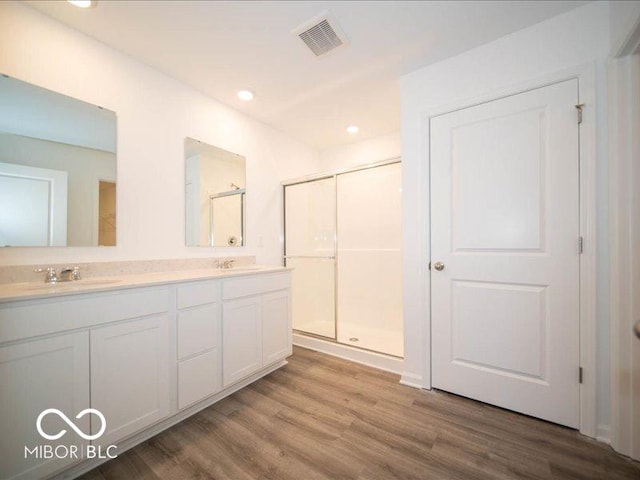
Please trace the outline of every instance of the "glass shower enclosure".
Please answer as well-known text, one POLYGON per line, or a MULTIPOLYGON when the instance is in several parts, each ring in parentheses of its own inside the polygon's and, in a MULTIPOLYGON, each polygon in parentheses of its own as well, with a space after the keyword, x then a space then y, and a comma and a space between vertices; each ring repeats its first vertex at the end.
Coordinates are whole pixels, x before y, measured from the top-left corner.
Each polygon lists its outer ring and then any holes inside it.
POLYGON ((335 309, 335 286, 336 214, 335 177, 326 178, 285 186, 285 261, 287 266, 294 267, 292 293, 293 329, 336 340, 335 309))
POLYGON ((379 164, 337 173, 322 177, 286 183, 284 187, 285 203, 285 265, 294 267, 292 292, 293 326, 298 333, 313 335, 331 341, 399 357, 403 357, 403 339, 401 285, 401 167, 399 159, 379 164))

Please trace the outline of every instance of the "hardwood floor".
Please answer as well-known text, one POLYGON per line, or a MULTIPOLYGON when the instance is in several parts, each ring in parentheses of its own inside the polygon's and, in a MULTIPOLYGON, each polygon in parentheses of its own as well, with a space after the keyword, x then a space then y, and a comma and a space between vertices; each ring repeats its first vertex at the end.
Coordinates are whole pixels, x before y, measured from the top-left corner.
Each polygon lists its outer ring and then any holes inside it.
POLYGON ((576 431, 442 392, 422 391, 399 385, 398 376, 296 347, 287 366, 258 381, 83 476, 83 480, 124 479, 230 479, 234 480, 389 479, 640 479, 640 464, 617 454, 609 447, 581 435, 576 431))

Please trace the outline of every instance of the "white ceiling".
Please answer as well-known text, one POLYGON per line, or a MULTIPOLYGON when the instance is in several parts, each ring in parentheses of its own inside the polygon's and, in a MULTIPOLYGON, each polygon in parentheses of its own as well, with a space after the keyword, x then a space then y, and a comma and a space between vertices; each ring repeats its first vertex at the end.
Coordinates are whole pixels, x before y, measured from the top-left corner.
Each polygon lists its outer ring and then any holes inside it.
POLYGON ((399 76, 583 5, 585 1, 298 1, 253 2, 187 1, 99 1, 95 8, 81 9, 62 1, 27 1, 31 6, 188 84, 228 105, 264 122, 319 150, 400 130, 399 76), (351 44, 320 59, 314 57, 291 31, 324 10, 331 12, 351 44), (250 88, 257 97, 250 103, 240 101, 235 94, 239 88, 250 88), (354 137, 344 131, 349 124, 360 125, 360 133, 354 137))

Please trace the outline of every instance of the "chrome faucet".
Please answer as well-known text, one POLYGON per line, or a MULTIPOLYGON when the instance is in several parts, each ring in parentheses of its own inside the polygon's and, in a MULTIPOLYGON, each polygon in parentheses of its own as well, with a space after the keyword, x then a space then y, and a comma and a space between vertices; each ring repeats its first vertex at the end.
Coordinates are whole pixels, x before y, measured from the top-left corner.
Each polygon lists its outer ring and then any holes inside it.
POLYGON ((46 271, 44 282, 48 284, 53 284, 57 283, 58 279, 55 268, 51 267, 47 267, 46 270, 42 268, 38 268, 34 269, 35 274, 36 273, 41 273, 46 271))
POLYGON ((60 271, 59 277, 56 273, 56 269, 53 267, 49 267, 45 269, 39 268, 34 269, 34 273, 39 273, 46 272, 44 282, 48 284, 55 284, 59 282, 64 282, 77 280, 81 279, 80 271, 79 267, 66 267, 60 271))
POLYGON ((66 282, 67 281, 71 281, 80 280, 81 278, 80 274, 79 267, 67 267, 61 270, 60 275, 60 281, 66 282))
POLYGON ((221 262, 220 260, 216 260, 216 264, 218 269, 228 269, 232 268, 235 261, 234 259, 228 259, 221 262))

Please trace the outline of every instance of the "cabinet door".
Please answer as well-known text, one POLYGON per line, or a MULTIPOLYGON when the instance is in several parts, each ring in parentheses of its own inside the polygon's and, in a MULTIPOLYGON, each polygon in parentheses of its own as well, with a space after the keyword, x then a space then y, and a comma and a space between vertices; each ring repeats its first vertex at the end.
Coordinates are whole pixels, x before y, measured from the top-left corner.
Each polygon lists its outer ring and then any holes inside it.
POLYGON ((49 435, 54 435, 63 430, 67 430, 66 434, 58 440, 49 441, 40 436, 36 428, 37 418, 43 410, 53 408, 58 409, 86 434, 90 432, 90 414, 78 419, 74 417, 89 406, 89 339, 87 331, 8 346, 0 348, 0 476, 4 479, 28 479, 45 477, 57 470, 70 464, 73 460, 43 459, 25 458, 25 447, 32 449, 39 445, 81 445, 86 443, 58 415, 50 414, 43 417, 42 430, 49 435))
POLYGON ((223 386, 226 387, 250 375, 262 367, 262 332, 261 309, 261 296, 247 298, 225 302, 223 306, 223 386))
POLYGON ((111 444, 148 426, 169 415, 170 411, 170 351, 169 318, 164 314, 91 330, 91 389, 92 407, 101 411, 106 418, 107 430, 98 442, 103 445, 111 444))
POLYGON ((292 336, 290 309, 290 296, 288 290, 264 295, 262 296, 263 354, 263 367, 283 359, 292 354, 292 336))

